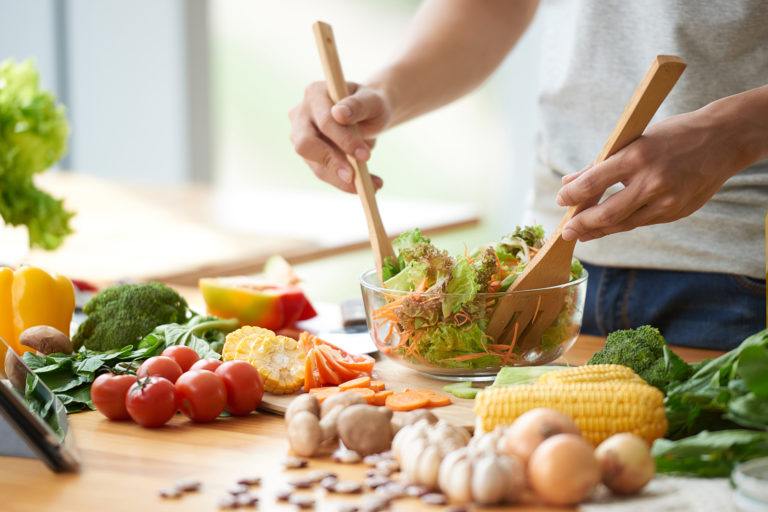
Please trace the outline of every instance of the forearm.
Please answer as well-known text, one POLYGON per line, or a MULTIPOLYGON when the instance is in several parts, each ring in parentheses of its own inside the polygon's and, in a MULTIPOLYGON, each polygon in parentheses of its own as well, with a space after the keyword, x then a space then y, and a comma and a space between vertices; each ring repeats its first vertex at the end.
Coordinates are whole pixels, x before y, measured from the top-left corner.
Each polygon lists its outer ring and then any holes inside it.
POLYGON ((426 0, 412 22, 412 28, 403 50, 395 60, 369 80, 368 85, 382 90, 389 101, 393 113, 389 126, 394 125, 447 104, 477 87, 494 71, 527 28, 538 5, 538 0, 426 0))
POLYGON ((732 164, 735 170, 739 171, 758 161, 768 158, 768 84, 742 93, 720 99, 700 109, 698 113, 709 117, 713 129, 718 131, 724 139, 725 146, 732 149, 732 164))

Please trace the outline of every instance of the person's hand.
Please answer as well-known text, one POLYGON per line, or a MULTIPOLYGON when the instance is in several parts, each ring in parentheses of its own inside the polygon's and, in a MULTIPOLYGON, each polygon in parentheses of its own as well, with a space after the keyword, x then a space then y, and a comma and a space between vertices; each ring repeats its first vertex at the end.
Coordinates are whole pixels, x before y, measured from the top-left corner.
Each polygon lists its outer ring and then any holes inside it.
POLYGON ((565 240, 579 240, 583 242, 642 226, 675 221, 691 214, 704 205, 721 187, 726 180, 743 168, 737 136, 718 127, 701 110, 690 113, 671 117, 651 127, 643 136, 603 162, 563 177, 563 185, 558 194, 557 201, 560 206, 578 206, 582 209, 566 224, 562 235, 565 240), (606 189, 618 182, 626 187, 598 204, 606 189))
MULTIPOLYGON (((344 155, 350 155, 361 161, 368 161, 377 135, 386 127, 391 115, 391 108, 387 99, 381 90, 349 82, 350 95, 334 106, 327 92, 326 82, 314 82, 306 88, 304 97, 300 103, 290 111, 289 116, 291 123, 291 140, 297 153, 302 156, 309 166, 319 178, 347 192, 355 192, 353 168, 344 155), (357 134, 350 126, 357 125, 357 134)), ((372 175, 373 184, 378 190, 383 184, 382 178, 372 175)))

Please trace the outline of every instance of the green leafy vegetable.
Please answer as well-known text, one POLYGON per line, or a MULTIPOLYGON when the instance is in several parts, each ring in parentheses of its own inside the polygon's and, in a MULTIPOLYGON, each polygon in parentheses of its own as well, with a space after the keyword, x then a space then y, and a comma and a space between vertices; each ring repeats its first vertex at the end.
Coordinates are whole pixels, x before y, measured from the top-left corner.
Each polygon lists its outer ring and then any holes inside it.
POLYGON ((704 431, 694 436, 675 441, 660 439, 654 443, 652 452, 656 462, 656 468, 659 473, 700 477, 726 477, 731 473, 735 465, 758 457, 768 456, 768 432, 760 432, 745 430, 723 430, 715 432, 704 431))
POLYGON ((19 63, 9 60, 0 63, 0 216, 8 225, 28 227, 30 246, 50 250, 57 248, 71 232, 70 221, 73 214, 65 209, 62 202, 36 187, 33 179, 35 174, 45 171, 63 156, 66 150, 66 142, 69 130, 63 107, 56 103, 55 97, 49 92, 40 90, 38 73, 30 61, 19 63))
POLYGON ((83 346, 94 351, 110 351, 127 345, 136 346, 147 335, 160 325, 186 322, 188 314, 187 302, 176 291, 160 283, 149 283, 145 284, 126 284, 114 286, 103 290, 86 303, 84 308, 87 318, 79 327, 72 340, 76 349, 83 346))
POLYGON ((428 269, 427 263, 417 261, 412 261, 407 263, 403 269, 393 277, 384 282, 384 286, 390 289, 404 291, 413 291, 422 283, 426 280, 428 269))
POLYGON ((202 359, 208 358, 221 359, 220 353, 215 348, 216 344, 223 344, 226 333, 230 332, 239 327, 238 319, 221 319, 214 317, 197 316, 185 324, 166 324, 157 327, 140 342, 139 347, 152 346, 159 342, 165 347, 177 345, 184 345, 193 348, 202 359))
POLYGON ((446 324, 442 324, 424 329, 424 335, 422 339, 425 346, 421 351, 422 355, 429 361, 443 367, 460 368, 478 368, 498 366, 500 362, 499 356, 489 353, 486 344, 486 336, 478 324, 471 323, 464 326, 458 327, 446 324))
POLYGON ((691 375, 692 371, 691 367, 669 349, 664 338, 656 327, 643 326, 636 329, 614 331, 608 335, 604 348, 592 356, 586 364, 617 364, 630 367, 647 382, 663 391, 673 383, 685 380, 691 375))
POLYGON ((479 287, 476 280, 477 276, 477 272, 467 259, 461 258, 455 264, 445 289, 445 297, 442 303, 443 316, 447 317, 451 314, 459 311, 462 306, 474 299, 479 287))
POLYGON ((474 399, 482 388, 478 387, 475 387, 471 381, 463 381, 447 385, 441 388, 446 392, 463 399, 474 399))
POLYGON ((700 366, 688 380, 671 387, 668 391, 665 404, 669 426, 669 437, 679 437, 704 430, 714 430, 739 426, 764 430, 768 429, 768 397, 765 393, 768 379, 768 329, 748 337, 735 349, 700 366))

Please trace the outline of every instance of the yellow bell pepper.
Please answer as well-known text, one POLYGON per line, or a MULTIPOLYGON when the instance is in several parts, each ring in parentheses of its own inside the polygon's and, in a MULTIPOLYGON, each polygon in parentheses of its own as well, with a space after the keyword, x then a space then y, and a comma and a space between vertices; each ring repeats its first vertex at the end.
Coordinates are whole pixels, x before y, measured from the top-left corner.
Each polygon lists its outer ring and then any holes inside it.
MULTIPOLYGON (((64 276, 47 273, 39 268, 27 266, 15 270, 5 267, 0 267, 0 336, 19 354, 33 350, 19 343, 19 335, 29 327, 40 325, 52 326, 68 336, 75 303, 74 288, 71 281, 64 276)), ((0 356, 5 357, 5 348, 3 345, 0 349, 0 356)))

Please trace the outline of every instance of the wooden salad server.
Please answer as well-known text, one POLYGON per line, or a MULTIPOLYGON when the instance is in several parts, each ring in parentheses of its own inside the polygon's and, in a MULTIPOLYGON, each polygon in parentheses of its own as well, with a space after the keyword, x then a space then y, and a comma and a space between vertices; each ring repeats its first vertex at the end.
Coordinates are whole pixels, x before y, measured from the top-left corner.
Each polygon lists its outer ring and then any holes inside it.
MULTIPOLYGON (((375 190, 365 161, 357 161, 354 157, 347 155, 348 160, 355 170, 354 183, 362 204, 368 225, 369 235, 379 279, 383 279, 382 268, 386 259, 390 257, 394 258, 394 251, 383 225, 375 197, 375 190)), ((337 103, 342 99, 349 95, 347 83, 344 77, 332 28, 329 24, 318 20, 313 25, 316 44, 320 57, 328 89, 328 93, 333 102, 337 103)), ((351 129, 357 131, 354 125, 351 129)))
MULTIPOLYGON (((642 81, 638 86, 595 162, 600 163, 641 136, 658 109, 681 75, 687 65, 677 56, 658 55, 654 60, 642 81)), ((532 292, 523 296, 509 294, 501 298, 489 322, 486 333, 499 343, 508 342, 513 346, 518 343, 530 348, 538 347, 543 332, 554 322, 564 305, 565 289, 551 289, 540 293, 532 292)), ((511 292, 553 287, 569 281, 571 264, 576 241, 565 241, 562 237, 563 229, 570 219, 579 211, 579 207, 569 207, 556 230, 509 288, 511 292)))

